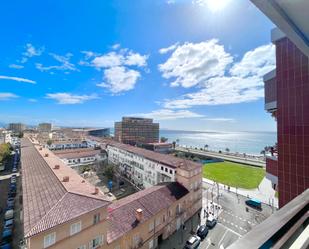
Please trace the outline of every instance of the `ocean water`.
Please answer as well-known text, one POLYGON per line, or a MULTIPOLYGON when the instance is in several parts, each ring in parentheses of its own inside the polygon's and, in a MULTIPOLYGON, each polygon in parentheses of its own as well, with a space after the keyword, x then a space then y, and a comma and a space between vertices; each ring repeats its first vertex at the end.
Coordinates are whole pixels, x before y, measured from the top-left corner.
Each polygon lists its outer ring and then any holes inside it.
POLYGON ((176 141, 176 139, 179 139, 179 144, 183 146, 203 148, 206 143, 209 150, 219 151, 220 150, 225 151, 226 148, 229 148, 231 152, 247 153, 248 154, 260 155, 261 150, 263 150, 265 146, 271 146, 275 144, 277 140, 277 136, 276 132, 207 132, 187 131, 165 130, 160 130, 160 137, 164 136, 164 137, 168 138, 168 142, 176 141))

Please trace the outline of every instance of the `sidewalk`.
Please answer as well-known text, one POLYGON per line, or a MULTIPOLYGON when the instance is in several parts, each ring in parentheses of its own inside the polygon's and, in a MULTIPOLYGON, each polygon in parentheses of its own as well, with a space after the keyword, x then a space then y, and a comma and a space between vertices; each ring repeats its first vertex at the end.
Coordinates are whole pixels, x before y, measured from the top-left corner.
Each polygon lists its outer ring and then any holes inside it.
MULTIPOLYGON (((255 198, 268 205, 272 205, 277 208, 278 208, 278 198, 275 197, 275 190, 273 190, 272 186, 270 181, 264 177, 260 184, 258 188, 250 190, 246 189, 231 187, 230 186, 230 191, 246 197, 253 198, 255 198)), ((203 178, 203 182, 212 185, 216 184, 215 182, 206 178, 203 178)), ((227 186, 223 184, 219 183, 219 189, 222 190, 227 190, 227 186)))

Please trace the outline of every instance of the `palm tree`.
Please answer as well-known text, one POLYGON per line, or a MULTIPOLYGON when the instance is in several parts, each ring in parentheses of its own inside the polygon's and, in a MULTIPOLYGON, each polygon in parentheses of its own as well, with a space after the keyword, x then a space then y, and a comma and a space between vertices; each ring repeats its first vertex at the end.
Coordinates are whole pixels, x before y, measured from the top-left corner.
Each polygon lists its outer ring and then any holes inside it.
POLYGON ((204 146, 204 150, 208 150, 209 146, 210 145, 206 144, 204 146))
POLYGON ((231 151, 229 150, 231 149, 227 148, 224 150, 228 153, 231 151))

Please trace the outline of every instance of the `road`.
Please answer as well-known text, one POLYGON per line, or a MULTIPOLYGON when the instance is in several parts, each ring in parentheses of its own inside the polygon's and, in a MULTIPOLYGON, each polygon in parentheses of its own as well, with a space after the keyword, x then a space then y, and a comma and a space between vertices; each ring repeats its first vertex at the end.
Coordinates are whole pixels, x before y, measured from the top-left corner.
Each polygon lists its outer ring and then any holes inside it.
POLYGON ((205 156, 209 157, 222 159, 228 161, 245 164, 261 167, 265 167, 266 165, 265 161, 260 160, 251 158, 245 158, 238 156, 231 155, 214 152, 204 151, 186 148, 178 147, 176 147, 176 150, 179 151, 185 152, 189 152, 193 154, 205 156))

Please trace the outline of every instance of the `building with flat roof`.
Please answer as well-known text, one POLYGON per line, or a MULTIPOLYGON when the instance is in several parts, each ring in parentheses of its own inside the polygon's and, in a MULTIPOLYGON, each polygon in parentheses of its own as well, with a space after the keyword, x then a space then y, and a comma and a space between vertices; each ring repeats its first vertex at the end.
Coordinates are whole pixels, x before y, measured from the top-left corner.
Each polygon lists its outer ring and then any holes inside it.
POLYGON ((149 143, 155 143, 159 142, 159 123, 153 123, 153 119, 142 118, 130 117, 123 117, 121 122, 115 122, 115 128, 114 139, 119 142, 125 143, 126 144, 137 145, 149 143))
POLYGON ((145 249, 154 248, 163 240, 167 238, 186 221, 200 210, 202 206, 202 191, 201 184, 189 190, 191 179, 201 178, 201 174, 196 171, 196 166, 181 167, 177 169, 179 175, 175 181, 162 183, 140 191, 134 194, 113 202, 97 188, 78 175, 74 170, 67 166, 49 149, 43 147, 34 139, 22 138, 21 143, 21 153, 22 185, 24 240, 28 249, 48 248, 55 249, 70 249, 83 248, 91 249, 100 248, 104 249, 127 248, 145 249), (187 170, 182 172, 183 168, 187 170))
POLYGON ((19 133, 23 132, 26 128, 26 126, 24 124, 20 123, 10 123, 8 126, 8 130, 10 130, 14 133, 19 133))
POLYGON ((101 151, 102 150, 91 148, 82 148, 80 149, 71 149, 59 150, 55 150, 54 153, 57 156, 67 165, 71 167, 76 167, 95 164, 95 163, 103 161, 107 159, 106 154, 101 151))
POLYGON ((38 126, 38 131, 41 132, 51 132, 52 128, 52 124, 50 123, 40 123, 38 126))
POLYGON ((272 182, 274 187, 279 193, 279 207, 282 207, 309 187, 309 114, 308 110, 309 104, 309 65, 308 61, 309 51, 309 34, 308 29, 309 17, 307 14, 309 7, 309 1, 280 1, 276 0, 268 1, 264 1, 252 0, 253 3, 275 23, 279 27, 272 30, 271 35, 271 39, 276 47, 276 69, 270 72, 264 76, 265 88, 265 109, 277 120, 277 136, 278 142, 275 150, 266 160, 266 175, 272 182))

